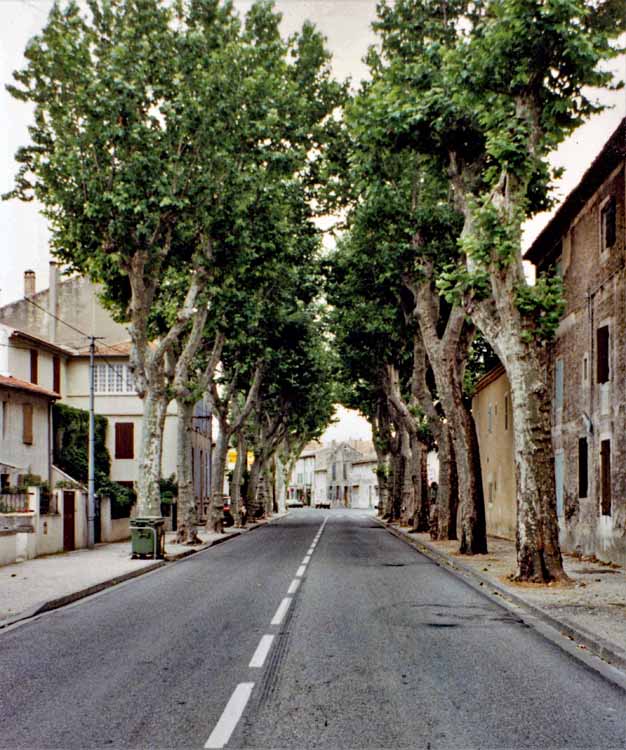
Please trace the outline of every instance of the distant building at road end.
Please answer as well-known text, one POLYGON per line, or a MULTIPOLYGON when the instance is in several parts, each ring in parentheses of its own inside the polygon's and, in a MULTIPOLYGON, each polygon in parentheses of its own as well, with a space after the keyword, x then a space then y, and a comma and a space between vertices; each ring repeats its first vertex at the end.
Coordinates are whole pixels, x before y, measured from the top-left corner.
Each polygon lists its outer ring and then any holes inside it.
POLYGON ((289 484, 289 503, 299 502, 306 506, 374 509, 378 501, 378 486, 375 471, 377 463, 372 443, 364 440, 348 440, 340 442, 332 441, 328 446, 316 442, 307 444, 296 462, 289 484))

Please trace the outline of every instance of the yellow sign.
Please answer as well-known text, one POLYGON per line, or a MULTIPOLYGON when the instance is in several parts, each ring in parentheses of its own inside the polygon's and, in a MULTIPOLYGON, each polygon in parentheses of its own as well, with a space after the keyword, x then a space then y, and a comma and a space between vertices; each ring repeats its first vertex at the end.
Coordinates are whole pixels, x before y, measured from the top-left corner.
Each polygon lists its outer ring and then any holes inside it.
MULTIPOLYGON (((228 450, 227 459, 227 470, 230 471, 234 469, 236 464, 237 458, 237 450, 233 448, 228 450)), ((247 468, 250 469, 254 461, 254 455, 253 451, 247 451, 247 468)))

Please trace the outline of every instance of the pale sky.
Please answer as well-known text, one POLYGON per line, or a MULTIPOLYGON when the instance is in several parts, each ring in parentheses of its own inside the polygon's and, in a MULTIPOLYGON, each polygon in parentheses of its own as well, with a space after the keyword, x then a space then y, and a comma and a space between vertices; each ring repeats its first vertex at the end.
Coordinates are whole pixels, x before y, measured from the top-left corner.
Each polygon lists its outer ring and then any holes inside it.
POLYGON ((359 439, 372 440, 372 432, 370 423, 359 413, 353 410, 347 409, 341 405, 337 405, 334 418, 339 421, 330 425, 323 434, 320 439, 322 443, 327 444, 334 440, 338 442, 350 439, 359 439))

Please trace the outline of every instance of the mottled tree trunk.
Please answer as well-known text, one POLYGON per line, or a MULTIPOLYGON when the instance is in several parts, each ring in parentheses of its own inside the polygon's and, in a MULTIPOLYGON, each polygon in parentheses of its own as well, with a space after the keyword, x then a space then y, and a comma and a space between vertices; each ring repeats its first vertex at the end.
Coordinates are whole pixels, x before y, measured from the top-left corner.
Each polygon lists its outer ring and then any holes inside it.
POLYGON ((548 348, 539 351, 522 341, 518 331, 507 337, 501 334, 499 353, 509 379, 513 417, 517 494, 517 579, 544 582, 568 578, 564 573, 559 541, 559 531, 557 517, 553 446, 551 436, 552 411, 551 388, 551 373, 548 348))
POLYGON ((410 434, 406 428, 400 429, 400 457, 402 468, 402 478, 400 488, 401 495, 400 506, 399 519, 402 524, 407 525, 411 524, 415 509, 415 500, 413 470, 413 455, 410 434))
POLYGON ((211 472, 211 504, 206 526, 207 530, 219 533, 223 532, 223 509, 224 485, 227 457, 229 445, 229 433, 227 429, 220 421, 220 427, 215 447, 213 452, 211 472))
POLYGON ((431 538, 438 540, 457 540, 458 482, 456 476, 456 462, 454 458, 454 453, 447 425, 443 425, 440 432, 438 445, 439 477, 435 507, 431 524, 431 538))
POLYGON ((262 463, 260 455, 256 455, 251 467, 248 485, 247 496, 247 505, 250 519, 255 519, 261 517, 264 511, 264 506, 260 495, 261 487, 262 463))
POLYGON ((438 328, 441 324, 440 297, 429 280, 412 288, 416 303, 416 313, 423 340, 433 373, 442 407, 447 419, 455 457, 460 501, 460 544, 459 551, 463 554, 482 554, 487 552, 487 541, 483 489, 479 458, 476 452, 475 428, 469 405, 464 399, 463 380, 467 352, 473 336, 473 328, 467 324, 465 311, 460 308, 451 308, 443 334, 439 335, 438 328))
POLYGON ((245 437, 241 431, 237 434, 237 456, 232 478, 230 489, 231 510, 234 520, 235 527, 239 528, 245 526, 247 510, 245 503, 242 504, 241 490, 242 490, 243 475, 247 460, 247 449, 245 437))
MULTIPOLYGON (((503 364, 510 385, 515 449, 517 489, 517 578, 524 581, 547 582, 566 579, 561 556, 556 509, 556 489, 551 429, 551 372, 548 364, 550 348, 534 326, 536 321, 525 318, 518 307, 519 291, 527 285, 523 267, 521 245, 506 260, 501 257, 499 243, 493 242, 490 261, 482 268, 488 272, 490 294, 478 300, 475 296, 466 298, 466 309, 503 364)), ((503 171, 488 200, 499 213, 512 239, 520 236, 520 210, 527 193, 527 185, 517 181, 513 174, 503 171)), ((457 203, 465 218, 462 234, 462 241, 474 238, 477 233, 472 202, 468 197, 473 187, 471 171, 463 168, 455 153, 450 152, 450 173, 457 203)), ((528 143, 531 154, 536 145, 535 135, 538 124, 532 117, 528 121, 531 134, 528 143)), ((467 264, 471 271, 477 260, 467 257, 467 264)))
POLYGON ((177 543, 198 544, 202 542, 196 533, 197 517, 192 467, 192 438, 194 405, 184 398, 178 398, 177 403, 177 477, 178 487, 177 510, 177 543))
POLYGON ((142 438, 139 450, 137 479, 136 483, 137 493, 137 517, 161 517, 159 482, 161 474, 162 437, 163 429, 163 414, 167 407, 167 399, 162 391, 150 390, 146 394, 143 400, 142 438))
POLYGON ((426 457, 427 458, 425 446, 414 436, 411 440, 411 444, 412 462, 411 460, 414 504, 414 509, 410 522, 412 526, 412 531, 417 532, 429 532, 430 505, 430 500, 428 495, 426 457))

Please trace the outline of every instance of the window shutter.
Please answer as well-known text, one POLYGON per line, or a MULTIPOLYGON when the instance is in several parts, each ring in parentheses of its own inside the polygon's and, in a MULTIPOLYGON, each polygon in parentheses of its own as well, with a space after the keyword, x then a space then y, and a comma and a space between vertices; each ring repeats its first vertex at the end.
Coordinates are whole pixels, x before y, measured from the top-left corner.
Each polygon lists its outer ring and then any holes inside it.
POLYGON ((30 352, 30 382, 34 384, 38 384, 38 354, 37 350, 31 349, 30 352))
POLYGON ((33 405, 25 403, 23 406, 23 443, 29 445, 33 445, 33 405))
POLYGON ((134 459, 134 423, 115 423, 115 459, 134 459))
POLYGON ((61 392, 61 381, 60 362, 60 358, 57 356, 53 356, 53 391, 58 394, 62 393, 61 392))

